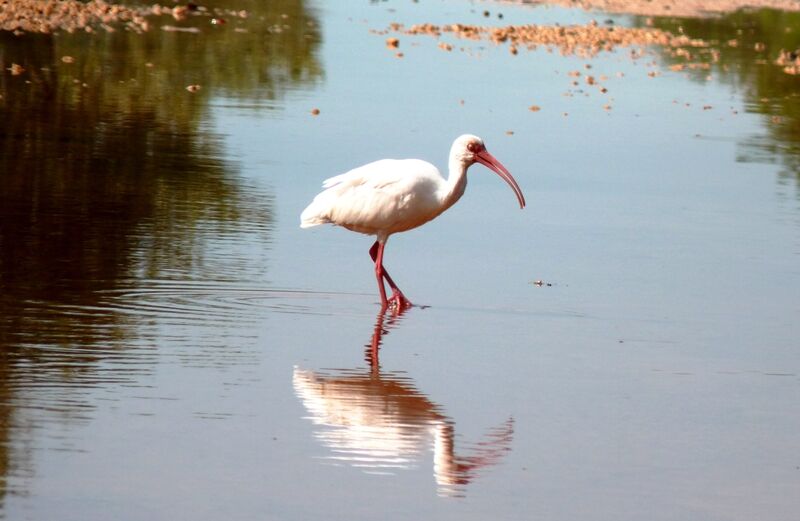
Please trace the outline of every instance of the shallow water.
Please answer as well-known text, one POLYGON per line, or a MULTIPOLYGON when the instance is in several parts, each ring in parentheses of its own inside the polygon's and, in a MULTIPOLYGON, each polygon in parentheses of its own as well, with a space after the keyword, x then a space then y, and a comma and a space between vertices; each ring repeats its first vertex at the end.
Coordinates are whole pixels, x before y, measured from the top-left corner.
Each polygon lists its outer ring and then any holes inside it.
POLYGON ((203 31, 0 37, 0 110, 5 121, 0 131, 0 514, 5 519, 587 519, 794 519, 800 503, 800 352, 800 197, 797 80, 759 56, 752 43, 767 42, 766 56, 797 46, 797 15, 737 14, 711 21, 655 19, 653 24, 710 40, 742 39, 707 70, 670 72, 674 58, 663 53, 632 61, 626 49, 585 60, 540 49, 512 56, 504 45, 453 40, 466 51, 443 52, 433 38, 399 35, 402 59, 384 45, 388 23, 584 23, 593 18, 643 26, 645 19, 449 0, 427 3, 242 2, 250 17, 213 27, 202 16, 183 22, 203 31), (299 230, 298 216, 325 178, 379 157, 421 157, 443 166, 452 138, 464 132, 478 133, 518 180, 530 205, 520 212, 510 189, 480 166, 472 167, 465 198, 435 221, 388 242, 386 264, 407 295, 418 305, 399 316, 379 314, 367 238, 335 228, 299 230), (589 63, 609 93, 572 85, 568 73, 589 63), (28 72, 14 77, 5 68, 20 62, 28 72))

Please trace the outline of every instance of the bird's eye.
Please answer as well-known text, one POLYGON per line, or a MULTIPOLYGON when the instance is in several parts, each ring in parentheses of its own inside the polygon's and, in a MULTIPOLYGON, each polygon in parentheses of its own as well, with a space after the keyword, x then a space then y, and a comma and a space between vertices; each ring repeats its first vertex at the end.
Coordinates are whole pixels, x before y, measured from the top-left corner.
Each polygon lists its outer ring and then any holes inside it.
POLYGON ((467 150, 474 153, 475 152, 477 151, 477 144, 473 142, 469 142, 467 146, 467 150))

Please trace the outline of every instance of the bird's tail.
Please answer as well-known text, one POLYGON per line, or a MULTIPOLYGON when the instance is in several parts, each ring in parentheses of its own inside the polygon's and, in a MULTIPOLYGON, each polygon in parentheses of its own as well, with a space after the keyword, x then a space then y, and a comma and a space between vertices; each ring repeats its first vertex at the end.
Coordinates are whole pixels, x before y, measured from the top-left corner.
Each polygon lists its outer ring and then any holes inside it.
POLYGON ((330 222, 320 210, 315 199, 303 212, 300 217, 300 228, 307 228, 320 225, 325 224, 330 222))

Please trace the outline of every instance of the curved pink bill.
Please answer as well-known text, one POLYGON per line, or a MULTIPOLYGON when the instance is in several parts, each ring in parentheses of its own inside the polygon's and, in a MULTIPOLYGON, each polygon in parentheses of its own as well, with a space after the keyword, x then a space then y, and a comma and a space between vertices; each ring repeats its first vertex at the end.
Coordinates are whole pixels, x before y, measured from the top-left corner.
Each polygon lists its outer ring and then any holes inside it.
POLYGON ((475 160, 494 171, 510 185, 518 199, 521 209, 525 207, 525 198, 520 188, 511 174, 497 159, 484 148, 484 149, 475 154, 475 160))

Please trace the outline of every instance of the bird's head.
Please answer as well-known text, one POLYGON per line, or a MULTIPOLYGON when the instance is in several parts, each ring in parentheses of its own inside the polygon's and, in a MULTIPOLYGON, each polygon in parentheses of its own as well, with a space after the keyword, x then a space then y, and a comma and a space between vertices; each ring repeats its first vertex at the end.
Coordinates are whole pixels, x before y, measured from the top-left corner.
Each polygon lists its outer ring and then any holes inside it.
POLYGON ((521 190, 511 174, 493 155, 488 152, 482 139, 474 135, 466 134, 457 138, 454 142, 451 148, 451 162, 455 160, 462 164, 464 169, 477 162, 494 171, 510 185, 518 199, 521 208, 525 208, 525 200, 521 190))
POLYGON ((455 140, 451 148, 451 157, 457 158, 459 162, 463 163, 465 167, 467 167, 475 163, 477 160, 476 154, 481 150, 485 150, 485 146, 483 140, 477 136, 468 134, 464 134, 455 140))

